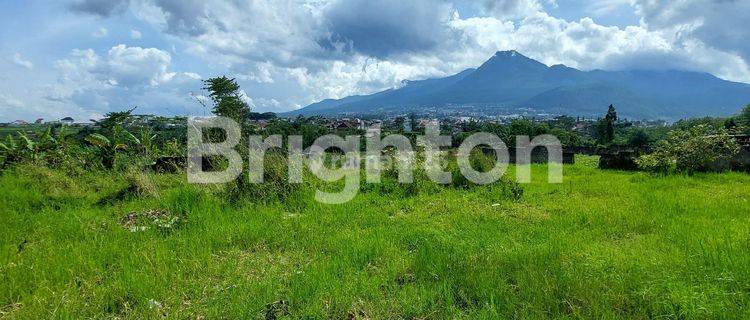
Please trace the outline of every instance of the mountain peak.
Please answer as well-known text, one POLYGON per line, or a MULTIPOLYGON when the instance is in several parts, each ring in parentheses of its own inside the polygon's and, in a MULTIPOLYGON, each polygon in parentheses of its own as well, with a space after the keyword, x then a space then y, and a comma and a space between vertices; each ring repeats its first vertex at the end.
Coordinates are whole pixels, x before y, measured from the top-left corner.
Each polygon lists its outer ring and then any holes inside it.
POLYGON ((479 71, 501 72, 503 71, 524 69, 525 71, 536 70, 540 70, 546 68, 547 66, 533 59, 529 58, 514 50, 510 50, 508 51, 498 51, 477 70, 479 71))
POLYGON ((515 50, 510 50, 506 51, 497 51, 495 54, 496 57, 518 57, 516 56, 524 57, 526 56, 524 56, 515 50))
POLYGON ((522 54, 515 50, 509 50, 507 51, 497 51, 494 56, 493 56, 486 62, 493 62, 506 61, 514 63, 522 61, 527 62, 532 62, 541 64, 541 63, 522 54))

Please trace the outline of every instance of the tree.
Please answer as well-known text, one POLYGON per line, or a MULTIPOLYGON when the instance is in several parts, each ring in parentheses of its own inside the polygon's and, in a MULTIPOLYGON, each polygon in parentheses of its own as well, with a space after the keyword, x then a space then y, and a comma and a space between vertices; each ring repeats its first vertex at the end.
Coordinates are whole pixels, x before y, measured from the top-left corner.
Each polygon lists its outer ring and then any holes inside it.
POLYGON ((409 125, 412 131, 417 132, 418 130, 418 124, 416 114, 412 112, 408 116, 409 121, 409 125))
POLYGON ((614 123, 618 120, 618 118, 616 110, 613 105, 611 105, 608 107, 608 111, 605 117, 605 119, 607 119, 612 120, 610 121, 614 123))
POLYGON ((605 116, 599 123, 598 127, 600 142, 603 144, 607 144, 611 143, 614 139, 615 133, 615 124, 618 119, 617 113, 613 105, 609 105, 607 113, 605 116))
POLYGON ((394 120, 394 128, 399 132, 404 132, 404 125, 405 121, 404 117, 396 117, 394 120))
POLYGON ((204 80, 204 85, 203 89, 208 91, 213 103, 212 112, 217 115, 227 117, 232 119, 241 125, 245 123, 250 114, 250 107, 244 100, 244 95, 239 86, 234 78, 229 78, 224 76, 204 80))
POLYGON ((714 164, 728 161, 740 150, 740 146, 723 128, 713 129, 709 125, 701 124, 687 130, 680 129, 669 132, 667 140, 659 141, 652 154, 642 156, 636 161, 643 170, 664 172, 674 169, 680 172, 688 172, 707 171, 726 168, 715 167, 714 164))
POLYGON ((107 133, 109 133, 117 126, 122 126, 132 117, 132 113, 136 108, 134 107, 128 110, 113 112, 106 113, 104 117, 96 123, 107 133))
POLYGON ((750 104, 746 106, 742 109, 742 110, 737 118, 738 125, 742 127, 743 132, 748 133, 750 133, 750 104))
POLYGON ((512 121, 509 126, 510 128, 510 135, 513 137, 521 135, 534 136, 534 125, 531 121, 524 119, 518 119, 512 121))
POLYGON ((644 129, 640 128, 636 128, 630 132, 628 140, 628 146, 641 149, 648 147, 651 144, 652 140, 648 133, 644 129))
POLYGON ((736 119, 733 117, 728 117, 724 122, 724 128, 729 131, 732 132, 736 131, 738 129, 738 125, 736 119))

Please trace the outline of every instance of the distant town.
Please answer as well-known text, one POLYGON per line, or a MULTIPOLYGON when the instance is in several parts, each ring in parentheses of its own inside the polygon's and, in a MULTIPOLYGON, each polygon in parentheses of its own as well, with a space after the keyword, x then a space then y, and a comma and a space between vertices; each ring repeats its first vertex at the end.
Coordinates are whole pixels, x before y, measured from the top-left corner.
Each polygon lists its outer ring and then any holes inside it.
MULTIPOLYGON (((543 123, 554 124, 565 123, 569 130, 583 133, 594 130, 600 118, 595 118, 583 116, 572 116, 543 113, 530 114, 524 113, 490 116, 479 113, 469 115, 456 113, 452 115, 429 113, 403 113, 405 114, 362 115, 314 116, 305 118, 308 123, 323 126, 331 130, 348 130, 388 129, 409 132, 421 129, 431 123, 439 124, 442 129, 450 128, 450 132, 457 133, 463 131, 464 126, 471 123, 482 124, 508 125, 517 120, 524 120, 534 123, 543 123)), ((97 128, 99 120, 94 119, 78 120, 71 117, 65 117, 60 119, 50 120, 39 118, 32 122, 17 120, 6 123, 0 123, 0 127, 5 129, 27 127, 31 128, 43 125, 61 125, 82 128, 97 128)), ((127 125, 166 128, 185 126, 187 117, 183 116, 175 116, 169 117, 152 115, 134 114, 127 125)), ((268 127, 270 121, 293 121, 301 117, 281 117, 273 112, 251 114, 247 122, 262 132, 268 127)), ((646 128, 666 126, 669 122, 662 120, 632 120, 622 119, 621 122, 626 123, 630 127, 646 128)))

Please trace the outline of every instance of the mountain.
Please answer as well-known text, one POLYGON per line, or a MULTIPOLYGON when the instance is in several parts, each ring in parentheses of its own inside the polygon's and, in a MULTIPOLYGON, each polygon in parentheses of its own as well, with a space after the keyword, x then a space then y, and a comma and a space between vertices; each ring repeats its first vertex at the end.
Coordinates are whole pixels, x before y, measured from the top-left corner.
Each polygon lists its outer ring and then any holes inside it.
POLYGON ((675 119, 700 116, 724 116, 736 113, 745 105, 750 103, 750 84, 726 81, 706 73, 670 70, 666 71, 633 70, 621 71, 582 71, 562 65, 548 66, 514 51, 500 51, 476 69, 468 69, 449 77, 416 81, 405 81, 403 86, 369 95, 352 96, 336 100, 328 99, 282 115, 286 116, 307 115, 378 114, 416 112, 436 112, 500 114, 515 113, 521 110, 570 115, 597 116, 606 110, 606 106, 613 104, 624 117, 644 119, 649 118, 675 119))

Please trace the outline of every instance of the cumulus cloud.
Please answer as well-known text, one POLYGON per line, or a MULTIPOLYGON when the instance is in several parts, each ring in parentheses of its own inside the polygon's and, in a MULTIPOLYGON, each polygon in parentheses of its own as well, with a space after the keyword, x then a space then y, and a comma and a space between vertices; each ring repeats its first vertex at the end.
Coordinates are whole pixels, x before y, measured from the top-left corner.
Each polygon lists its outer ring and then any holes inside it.
POLYGON ((659 0, 635 0, 634 5, 638 14, 642 16, 644 22, 650 29, 667 30, 678 34, 681 40, 698 39, 708 45, 721 50, 739 53, 746 61, 750 61, 750 30, 747 26, 747 22, 750 17, 750 1, 742 0, 705 0, 683 1, 659 0))
POLYGON ((253 69, 256 63, 268 62, 278 66, 289 67, 322 65, 321 59, 331 59, 335 53, 327 53, 316 41, 324 36, 320 14, 320 8, 323 4, 311 0, 309 3, 292 0, 267 1, 269 0, 228 2, 224 1, 178 1, 158 0, 150 4, 146 4, 141 12, 158 13, 162 16, 152 15, 146 17, 163 26, 165 32, 175 35, 188 42, 189 46, 188 50, 195 54, 214 57, 211 60, 228 67, 239 66, 231 71, 242 73, 242 69, 253 69))
POLYGON ((19 53, 15 53, 12 58, 13 63, 17 65, 30 70, 34 68, 34 64, 20 54, 19 53))
MULTIPOLYGON (((481 0, 480 3, 485 14, 503 19, 516 19, 535 14, 535 13, 543 10, 542 4, 536 0, 481 0)), ((556 5, 556 1, 551 3, 556 5)))
POLYGON ((91 49, 83 50, 74 50, 69 58, 57 61, 58 68, 62 70, 67 79, 79 78, 88 79, 94 78, 109 84, 126 87, 145 86, 154 86, 172 77, 173 73, 168 73, 167 69, 171 62, 170 53, 154 48, 128 47, 121 44, 111 48, 104 57, 100 56, 91 49))
POLYGON ((107 36, 108 34, 108 29, 104 28, 105 27, 100 27, 92 33, 92 36, 96 38, 102 38, 107 36))
POLYGON ((130 34, 131 39, 138 40, 142 38, 142 33, 139 31, 135 29, 131 29, 130 34))
POLYGON ((121 44, 110 48, 103 56, 91 49, 74 50, 69 57, 57 61, 56 66, 60 73, 59 84, 51 88, 47 100, 62 102, 71 102, 84 110, 101 113, 109 110, 139 105, 139 111, 161 114, 165 112, 182 114, 186 110, 190 110, 193 106, 188 92, 200 88, 200 75, 188 72, 170 72, 171 57, 168 52, 155 48, 129 47, 121 44))
POLYGON ((167 68, 171 62, 171 57, 169 53, 155 48, 127 47, 121 44, 111 48, 108 52, 106 63, 99 71, 117 83, 127 87, 146 84, 155 85, 163 81, 168 77, 167 68))

